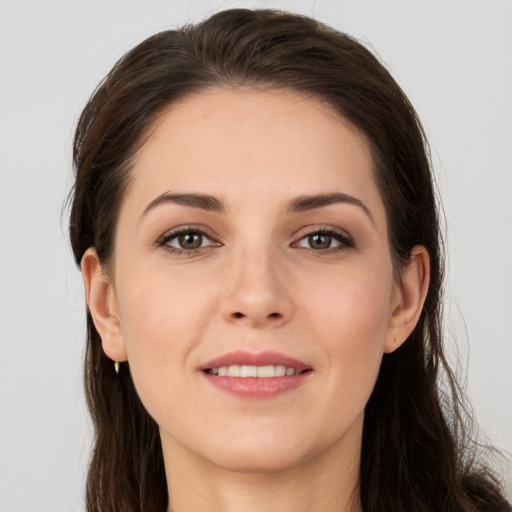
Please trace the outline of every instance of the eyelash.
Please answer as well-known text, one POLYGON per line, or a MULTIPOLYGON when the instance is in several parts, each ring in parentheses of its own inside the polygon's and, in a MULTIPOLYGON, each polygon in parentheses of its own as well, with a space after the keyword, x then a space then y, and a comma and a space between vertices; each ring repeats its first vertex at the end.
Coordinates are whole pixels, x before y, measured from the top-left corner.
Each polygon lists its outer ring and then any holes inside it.
MULTIPOLYGON (((157 247, 162 247, 169 252, 178 256, 183 255, 191 255, 198 254, 201 250, 207 247, 223 245, 216 241, 202 230, 198 228, 187 227, 167 233, 158 239, 156 243, 157 247), (201 244, 199 247, 191 249, 179 248, 168 244, 182 235, 196 235, 202 237, 201 244), (204 246, 202 245, 205 240, 211 242, 204 246)), ((303 235, 300 239, 292 244, 292 246, 310 252, 317 254, 321 254, 341 252, 351 248, 355 247, 354 240, 346 233, 335 229, 331 227, 321 227, 303 235), (330 244, 334 239, 339 245, 322 249, 315 249, 311 247, 304 247, 297 245, 302 241, 316 235, 325 236, 330 238, 330 244)))
POLYGON ((324 254, 341 252, 355 247, 354 239, 347 233, 327 226, 325 227, 317 228, 308 233, 304 234, 294 245, 295 246, 303 240, 316 235, 326 236, 340 244, 334 247, 330 247, 323 249, 314 249, 310 247, 299 247, 305 250, 311 252, 318 254, 324 254))
POLYGON ((157 240, 156 244, 158 247, 162 247, 169 252, 179 256, 182 255, 190 255, 197 254, 200 250, 210 246, 221 246, 220 242, 215 241, 212 237, 206 234, 203 229, 188 227, 183 228, 172 231, 165 234, 157 240), (189 249, 174 247, 168 244, 173 240, 176 239, 181 235, 197 235, 202 237, 201 246, 194 249, 189 249), (202 245, 205 240, 211 241, 206 247, 202 245))

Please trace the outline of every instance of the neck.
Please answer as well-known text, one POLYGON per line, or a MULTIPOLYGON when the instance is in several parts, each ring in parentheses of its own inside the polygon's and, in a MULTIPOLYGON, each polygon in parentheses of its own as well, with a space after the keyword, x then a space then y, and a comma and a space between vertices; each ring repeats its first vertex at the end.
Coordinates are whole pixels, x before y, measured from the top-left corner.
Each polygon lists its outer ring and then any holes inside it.
POLYGON ((304 463, 299 463, 293 467, 271 472, 249 472, 233 471, 213 464, 168 439, 162 439, 163 444, 169 495, 169 505, 168 512, 195 512, 199 509, 203 512, 253 512, 270 509, 275 512, 361 512, 359 493, 359 468, 361 440, 359 431, 358 442, 353 439, 346 439, 342 445, 318 455, 304 463))

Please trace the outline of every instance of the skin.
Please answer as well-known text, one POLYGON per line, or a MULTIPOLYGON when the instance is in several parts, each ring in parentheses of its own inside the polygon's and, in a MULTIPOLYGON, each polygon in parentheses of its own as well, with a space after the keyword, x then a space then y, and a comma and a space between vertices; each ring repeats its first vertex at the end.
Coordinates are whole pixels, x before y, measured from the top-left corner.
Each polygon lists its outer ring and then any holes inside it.
POLYGON ((107 355, 117 361, 129 361, 134 382, 144 405, 160 427, 172 511, 261 511, 271 502, 275 511, 359 511, 358 472, 364 409, 375 383, 383 354, 401 346, 418 320, 428 286, 428 255, 423 247, 413 248, 409 265, 397 280, 390 254, 385 207, 373 178, 373 163, 368 143, 357 130, 318 101, 293 92, 214 88, 191 96, 169 107, 155 123, 151 135, 136 155, 131 182, 120 210, 113 261, 103 270, 93 247, 81 260, 88 303, 107 355), (266 400, 248 400, 233 396, 212 386, 199 368, 210 360, 240 348, 254 353, 275 350, 306 363, 313 369, 300 387, 266 400), (166 201, 145 211, 154 200, 165 193, 209 194, 223 204, 223 213, 166 201), (289 211, 289 203, 302 196, 343 192, 362 204, 341 202, 297 212, 289 211), (173 229, 192 227, 205 231, 200 248, 180 254, 178 238, 163 240, 173 229), (332 238, 328 248, 312 247, 310 235, 328 228, 342 234, 342 242, 332 238))

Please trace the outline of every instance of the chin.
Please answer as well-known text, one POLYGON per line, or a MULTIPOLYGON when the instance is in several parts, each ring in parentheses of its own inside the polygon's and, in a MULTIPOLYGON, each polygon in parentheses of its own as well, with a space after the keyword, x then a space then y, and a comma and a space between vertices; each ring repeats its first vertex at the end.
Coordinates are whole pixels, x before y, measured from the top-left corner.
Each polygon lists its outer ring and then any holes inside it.
POLYGON ((308 458, 307 455, 297 450, 290 450, 274 449, 267 447, 262 447, 256 444, 251 447, 240 448, 232 447, 228 450, 218 451, 212 457, 211 462, 215 465, 230 471, 241 473, 275 473, 287 471, 300 466, 303 461, 308 458))
POLYGON ((312 435, 305 436, 298 432, 292 432, 288 429, 278 429, 274 432, 270 429, 259 428, 256 432, 231 432, 221 439, 211 439, 202 443, 202 456, 218 467, 224 468, 231 471, 243 473, 256 473, 279 472, 290 470, 299 466, 305 462, 310 460, 328 448, 328 439, 324 438, 320 446, 311 442, 312 435))

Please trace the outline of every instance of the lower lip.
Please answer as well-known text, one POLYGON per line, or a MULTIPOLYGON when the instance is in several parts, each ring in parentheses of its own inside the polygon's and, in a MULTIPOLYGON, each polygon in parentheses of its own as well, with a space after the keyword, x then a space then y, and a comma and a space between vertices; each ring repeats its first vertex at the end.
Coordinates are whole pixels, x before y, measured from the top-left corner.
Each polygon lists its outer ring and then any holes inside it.
POLYGON ((249 399, 258 399, 260 400, 269 399, 290 391, 299 387, 306 381, 311 372, 305 372, 297 375, 267 378, 259 378, 249 377, 245 378, 239 377, 227 377, 219 376, 203 373, 210 383, 216 387, 228 393, 240 398, 249 399))

